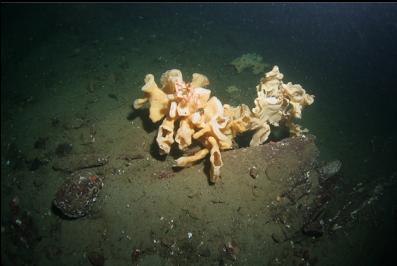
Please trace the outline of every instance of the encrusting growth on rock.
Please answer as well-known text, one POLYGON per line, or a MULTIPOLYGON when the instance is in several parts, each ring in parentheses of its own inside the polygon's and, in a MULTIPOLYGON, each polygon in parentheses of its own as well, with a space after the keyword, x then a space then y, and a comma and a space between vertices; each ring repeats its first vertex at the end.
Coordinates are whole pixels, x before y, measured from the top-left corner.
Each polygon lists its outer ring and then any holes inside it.
POLYGON ((237 135, 247 131, 254 130, 255 132, 250 143, 251 147, 262 144, 268 139, 271 129, 270 125, 279 126, 280 121, 284 121, 286 126, 290 128, 290 135, 299 136, 304 132, 299 125, 293 123, 294 118, 301 118, 302 108, 313 103, 315 97, 309 94, 299 85, 295 85, 290 82, 286 84, 282 81, 283 75, 275 65, 272 70, 265 74, 257 88, 257 97, 255 101, 255 107, 251 110, 245 103, 235 107, 223 103, 215 96, 210 97, 211 91, 206 88, 209 84, 208 78, 202 74, 194 73, 191 82, 185 82, 180 70, 174 69, 166 71, 160 78, 161 89, 156 83, 152 74, 145 75, 145 84, 142 88, 144 98, 134 100, 134 109, 140 109, 147 101, 150 106, 150 118, 154 123, 163 120, 159 128, 156 140, 162 154, 169 154, 175 141, 179 149, 184 151, 193 145, 200 145, 201 149, 191 155, 181 157, 176 160, 176 167, 187 167, 209 155, 211 164, 210 177, 211 182, 216 182, 221 174, 220 170, 223 165, 221 150, 233 149, 233 140, 237 135))

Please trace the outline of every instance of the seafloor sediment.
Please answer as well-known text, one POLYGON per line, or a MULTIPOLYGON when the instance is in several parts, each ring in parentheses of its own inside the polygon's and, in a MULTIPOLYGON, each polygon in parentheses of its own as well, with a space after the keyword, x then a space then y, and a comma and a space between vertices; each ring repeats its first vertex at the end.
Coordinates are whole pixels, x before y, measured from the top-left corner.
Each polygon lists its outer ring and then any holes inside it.
MULTIPOLYGON (((104 160, 100 153, 69 153, 51 162, 54 173, 80 173, 84 169, 90 169, 91 173, 103 176, 103 189, 95 194, 81 186, 71 187, 60 183, 56 197, 58 201, 69 200, 71 195, 79 194, 69 209, 53 208, 53 214, 41 218, 25 209, 19 202, 11 202, 11 218, 4 227, 7 241, 5 262, 30 262, 44 264, 56 260, 71 263, 85 263, 89 261, 105 259, 109 265, 128 263, 150 265, 162 263, 180 265, 203 265, 223 263, 253 264, 297 264, 302 261, 314 264, 321 258, 310 253, 309 249, 313 242, 333 234, 347 223, 346 217, 355 205, 351 206, 337 216, 332 218, 333 210, 327 210, 327 206, 333 200, 340 173, 336 172, 327 176, 318 169, 322 164, 318 159, 319 152, 315 144, 315 136, 305 135, 254 147, 236 149, 223 153, 224 163, 222 178, 216 185, 209 185, 207 161, 179 171, 172 170, 172 160, 147 160, 145 152, 133 151, 112 155, 104 160), (79 211, 88 205, 83 202, 79 204, 78 199, 86 201, 94 196, 94 207, 87 209, 84 218, 70 219, 65 214, 75 214, 73 207, 79 211), (24 256, 16 256, 22 249, 24 256), (95 154, 101 163, 96 163, 95 154)), ((72 174, 71 178, 82 179, 72 174)), ((46 204, 51 205, 50 199, 46 204)))

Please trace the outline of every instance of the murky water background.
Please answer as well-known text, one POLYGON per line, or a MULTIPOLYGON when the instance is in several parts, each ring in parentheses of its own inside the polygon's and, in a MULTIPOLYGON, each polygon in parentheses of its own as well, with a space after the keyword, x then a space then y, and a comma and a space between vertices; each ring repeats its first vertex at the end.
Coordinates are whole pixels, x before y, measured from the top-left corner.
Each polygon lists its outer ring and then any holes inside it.
MULTIPOLYGON (((66 252, 59 247, 48 249, 46 259, 31 256, 36 247, 7 244, 10 236, 20 234, 10 231, 9 225, 13 210, 10 205, 17 196, 19 205, 33 214, 33 223, 39 227, 42 223, 47 228, 35 229, 35 233, 49 243, 57 242, 57 231, 64 221, 51 211, 51 202, 57 189, 65 177, 52 169, 52 160, 63 156, 68 150, 64 143, 73 145, 73 152, 86 152, 91 146, 83 145, 96 138, 95 152, 107 157, 123 151, 148 151, 152 145, 155 126, 142 124, 142 116, 129 117, 132 101, 140 96, 144 75, 152 72, 157 78, 168 69, 179 68, 187 78, 196 71, 210 78, 212 93, 226 103, 245 103, 252 107, 261 75, 255 75, 248 70, 238 74, 230 64, 232 60, 246 53, 261 54, 265 63, 279 66, 288 81, 301 84, 308 92, 315 95, 315 103, 304 110, 302 123, 315 136, 322 160, 340 159, 343 163, 343 186, 354 187, 358 184, 371 185, 382 184, 396 178, 396 112, 397 8, 395 4, 285 4, 94 4, 54 5, 2 4, 1 72, 2 222, 2 262, 14 261, 15 265, 51 264, 55 261, 61 265, 78 261, 82 265, 89 265, 87 260, 82 259, 83 247, 92 244, 88 234, 77 251, 68 247, 66 252), (226 92, 226 88, 233 85, 242 90, 237 96, 226 92), (12 258, 23 253, 21 261, 12 258)), ((346 261, 355 261, 360 253, 365 258, 371 256, 366 251, 376 249, 369 260, 360 261, 369 265, 387 265, 389 245, 395 241, 396 229, 391 219, 396 219, 396 201, 391 197, 396 185, 384 191, 384 205, 375 207, 374 222, 387 225, 381 231, 365 232, 366 239, 345 236, 354 251, 346 261)), ((331 255, 320 261, 320 265, 334 265, 331 255)), ((76 235, 74 224, 62 230, 76 235)), ((130 261, 129 253, 118 262, 130 261)), ((149 171, 141 171, 140 176, 151 176, 149 171)), ((117 240, 114 236, 109 242, 117 246, 117 240)), ((158 167, 163 162, 151 158, 158 167)), ((333 244, 321 243, 325 250, 333 244)), ((117 192, 117 182, 112 187, 117 192)))

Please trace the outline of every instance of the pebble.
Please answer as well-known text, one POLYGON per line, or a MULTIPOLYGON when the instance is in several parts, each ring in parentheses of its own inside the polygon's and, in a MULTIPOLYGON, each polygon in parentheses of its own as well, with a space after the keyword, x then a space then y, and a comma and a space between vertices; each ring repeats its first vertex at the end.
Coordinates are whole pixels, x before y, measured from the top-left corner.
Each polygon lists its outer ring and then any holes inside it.
POLYGON ((256 179, 258 176, 258 171, 256 167, 254 166, 253 166, 249 169, 249 173, 252 178, 256 179))

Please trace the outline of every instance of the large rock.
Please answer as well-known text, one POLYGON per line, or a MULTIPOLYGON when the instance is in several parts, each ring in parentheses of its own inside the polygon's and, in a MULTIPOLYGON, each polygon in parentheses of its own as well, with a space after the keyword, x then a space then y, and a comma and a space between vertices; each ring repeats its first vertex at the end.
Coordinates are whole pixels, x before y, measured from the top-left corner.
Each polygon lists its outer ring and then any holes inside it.
MULTIPOLYGON (((131 201, 137 209, 135 214, 134 227, 144 228, 146 220, 140 221, 141 217, 169 217, 169 221, 159 219, 152 222, 163 224, 165 230, 151 228, 150 234, 163 243, 164 254, 174 253, 183 248, 183 240, 192 241, 194 245, 199 245, 201 241, 208 244, 212 256, 218 256, 219 242, 222 247, 227 244, 225 237, 230 236, 238 242, 244 242, 242 250, 252 249, 257 251, 259 247, 251 246, 252 240, 246 239, 253 235, 269 243, 279 242, 280 245, 298 235, 304 237, 301 231, 303 227, 312 216, 306 213, 305 209, 314 204, 319 186, 317 163, 319 152, 314 141, 314 136, 307 135, 300 137, 295 137, 254 147, 250 147, 227 151, 221 154, 224 162, 221 179, 214 185, 209 185, 208 162, 196 164, 192 167, 183 169, 168 178, 160 178, 158 174, 154 175, 155 179, 147 185, 140 184, 139 178, 135 179, 137 183, 124 192, 134 196, 131 201), (192 240, 186 238, 188 232, 192 233, 192 240), (169 223, 176 224, 170 231, 169 223)), ((157 172, 167 171, 167 163, 162 161, 162 170, 157 172)), ((186 259, 190 259, 193 255, 186 251, 186 259)), ((150 171, 154 174, 157 169, 149 168, 144 171, 150 171)))
POLYGON ((84 170, 77 172, 73 173, 60 187, 57 192, 53 201, 54 206, 60 210, 62 214, 70 218, 78 218, 86 215, 90 212, 92 205, 96 202, 99 191, 103 188, 103 178, 92 171, 84 170))

